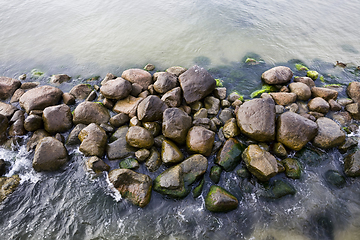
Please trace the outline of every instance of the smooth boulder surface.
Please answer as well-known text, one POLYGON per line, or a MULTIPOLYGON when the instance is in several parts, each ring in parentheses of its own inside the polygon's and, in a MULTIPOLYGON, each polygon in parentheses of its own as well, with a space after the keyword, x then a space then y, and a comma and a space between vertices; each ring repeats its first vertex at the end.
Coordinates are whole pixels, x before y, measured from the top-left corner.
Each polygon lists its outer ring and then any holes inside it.
POLYGON ((162 143, 161 156, 162 161, 166 164, 173 164, 181 162, 184 158, 184 156, 183 154, 177 146, 172 142, 168 140, 164 140, 162 143))
POLYGON ((56 105, 60 100, 62 96, 63 92, 59 89, 51 86, 43 86, 31 89, 23 94, 20 98, 19 103, 20 101, 20 106, 25 109, 25 110, 28 114, 31 110, 42 110, 47 107, 50 106, 56 105))
POLYGON ((307 101, 311 96, 311 90, 309 86, 304 83, 300 82, 294 82, 290 84, 289 83, 289 87, 292 93, 294 93, 297 95, 297 99, 300 100, 307 101))
POLYGON ((313 98, 314 97, 320 97, 328 101, 331 99, 336 100, 338 96, 338 92, 335 90, 327 88, 317 87, 313 87, 311 90, 313 98))
POLYGON ((85 101, 81 103, 75 108, 75 109, 73 113, 73 120, 74 124, 78 124, 80 123, 85 124, 87 125, 91 123, 95 123, 99 125, 103 123, 107 123, 109 121, 110 117, 109 111, 103 106, 100 104, 95 102, 85 101))
MULTIPOLYGON (((24 123, 24 127, 26 131, 34 132, 35 131, 43 127, 43 121, 41 116, 33 114, 31 114, 25 119, 24 123)), ((71 113, 70 114, 71 116, 71 113)))
POLYGON ((176 142, 177 143, 181 144, 185 143, 187 134, 192 125, 192 118, 186 113, 180 109, 178 108, 169 108, 164 111, 163 115, 162 132, 165 137, 170 139, 176 142))
POLYGON ((100 91, 104 97, 110 99, 119 100, 125 98, 129 95, 132 90, 132 86, 130 82, 122 78, 115 78, 117 79, 110 80, 105 83, 101 86, 100 91))
POLYGON ((230 193, 224 189, 218 186, 214 185, 212 185, 205 199, 205 203, 206 209, 212 212, 228 212, 237 208, 238 206, 238 202, 237 198, 230 193))
POLYGON ((195 65, 179 76, 180 85, 183 91, 183 95, 185 99, 188 104, 195 102, 202 99, 211 93, 215 89, 216 85, 216 81, 205 69, 195 65))
POLYGON ((360 105, 360 82, 351 82, 348 86, 346 91, 348 96, 356 103, 359 103, 360 105))
POLYGON ((71 89, 69 93, 75 97, 77 99, 82 100, 87 98, 92 91, 92 88, 90 84, 78 84, 71 89))
POLYGON ((240 106, 236 114, 237 123, 240 128, 241 132, 253 139, 259 141, 271 141, 275 139, 275 105, 273 100, 269 98, 265 99, 260 98, 258 99, 254 99, 246 102, 240 106))
POLYGON ((100 159, 103 155, 105 150, 107 140, 107 136, 105 130, 104 130, 96 124, 92 123, 88 125, 88 126, 81 130, 78 136, 81 142, 79 149, 85 156, 98 156, 100 159))
POLYGON ((322 117, 317 119, 316 123, 318 126, 318 133, 314 139, 313 140, 313 144, 318 147, 325 149, 338 146, 344 143, 345 141, 346 134, 342 131, 340 127, 337 123, 330 119, 325 117, 322 117))
POLYGON ((7 77, 0 77, 0 99, 4 100, 11 97, 17 89, 21 86, 21 82, 19 80, 7 77))
POLYGON ((219 165, 226 171, 230 171, 234 170, 236 166, 240 163, 241 159, 241 155, 245 149, 247 147, 234 138, 229 138, 224 144, 223 146, 219 151, 216 158, 215 163, 219 165))
POLYGON ((110 181, 116 189, 120 192, 121 196, 128 200, 134 204, 140 207, 145 207, 149 203, 151 198, 152 182, 151 178, 147 175, 135 172, 129 169, 115 169, 110 172, 108 177, 110 181))
POLYGON ((146 122, 150 122, 155 121, 163 119, 162 118, 163 113, 167 107, 166 105, 158 96, 154 95, 150 95, 140 102, 137 109, 137 116, 140 121, 146 122))
POLYGON ((295 93, 277 92, 273 92, 275 93, 270 93, 271 96, 274 100, 276 104, 285 106, 295 102, 297 98, 297 95, 295 93))
POLYGON ((193 126, 189 131, 187 135, 187 139, 186 142, 188 150, 191 152, 199 153, 204 155, 205 156, 210 156, 213 146, 215 138, 215 133, 212 131, 200 126, 193 126))
POLYGON ((150 73, 142 69, 127 69, 129 70, 125 70, 122 74, 121 77, 132 83, 136 83, 142 86, 143 90, 147 90, 148 86, 153 83, 152 77, 150 73))
POLYGON ((17 108, 14 106, 13 105, 1 102, 0 103, 0 114, 10 119, 13 114, 14 114, 16 110, 17 112, 17 108))
POLYGON ((261 77, 265 83, 272 85, 282 84, 285 84, 289 82, 293 76, 293 73, 290 68, 283 66, 279 66, 270 69, 264 72, 261 77))
POLYGON ((106 151, 109 160, 113 160, 122 159, 130 156, 133 155, 136 149, 128 144, 126 140, 126 135, 128 131, 129 127, 125 126, 124 126, 122 127, 121 127, 114 133, 110 139, 110 143, 107 144, 106 151))
POLYGON ((146 129, 142 127, 137 126, 134 126, 130 127, 126 135, 126 140, 128 144, 134 147, 139 148, 146 148, 148 149, 152 147, 154 143, 154 139, 151 133, 146 129))
POLYGON ((39 142, 36 147, 32 165, 36 171, 55 171, 62 167, 68 160, 68 155, 67 151, 62 142, 61 142, 55 138, 51 137, 44 137, 39 142))
POLYGON ((181 105, 182 99, 182 92, 180 87, 176 87, 165 93, 161 98, 162 101, 170 107, 178 107, 181 105))
POLYGON ((317 132, 317 128, 318 128, 316 123, 298 114, 291 112, 287 112, 282 114, 278 117, 277 124, 277 133, 276 135, 277 141, 292 149, 297 151, 301 149, 310 141, 316 136, 317 132))
POLYGON ((316 97, 312 99, 308 102, 308 107, 310 111, 314 111, 317 112, 324 114, 325 114, 329 111, 330 107, 329 103, 327 101, 320 97, 316 97))
POLYGON ((44 123, 44 127, 47 132, 51 133, 64 132, 68 130, 72 127, 72 116, 70 108, 66 105, 64 104, 60 104, 62 105, 53 106, 45 108, 43 112, 42 118, 44 123))

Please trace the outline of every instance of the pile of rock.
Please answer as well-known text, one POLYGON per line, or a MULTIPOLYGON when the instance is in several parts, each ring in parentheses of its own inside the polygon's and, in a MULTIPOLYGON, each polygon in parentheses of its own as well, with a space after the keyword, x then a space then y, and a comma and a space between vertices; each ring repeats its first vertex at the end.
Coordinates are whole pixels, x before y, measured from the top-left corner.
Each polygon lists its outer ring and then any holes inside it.
MULTIPOLYGON (((324 149, 336 147, 345 151, 354 145, 337 123, 342 119, 345 126, 352 118, 359 120, 360 83, 354 82, 349 85, 347 91, 352 100, 337 100, 338 91, 328 88, 315 87, 314 81, 308 77, 293 78, 293 73, 289 68, 280 66, 271 69, 262 74, 262 79, 268 84, 277 86, 281 91, 276 93, 264 94, 259 98, 243 102, 237 93, 227 94, 226 88, 216 86, 216 80, 203 68, 194 66, 189 69, 178 67, 172 67, 163 72, 157 72, 152 75, 147 71, 140 69, 125 70, 119 78, 109 73, 101 83, 101 87, 82 84, 73 87, 69 93, 64 93, 55 86, 39 86, 33 84, 34 88, 24 90, 20 81, 4 77, 0 77, 0 98, 11 103, 0 102, 0 142, 6 146, 28 132, 34 132, 27 144, 28 151, 36 149, 32 165, 36 171, 53 171, 62 167, 68 160, 67 148, 79 145, 79 149, 88 159, 87 166, 96 172, 109 171, 110 167, 104 162, 119 160, 120 169, 110 170, 109 180, 124 197, 142 208, 150 202, 152 188, 157 192, 176 198, 183 198, 189 194, 195 182, 202 180, 194 190, 194 196, 198 196, 204 183, 203 177, 209 166, 207 158, 213 154, 218 154, 209 174, 216 185, 220 181, 222 171, 233 171, 243 159, 248 171, 261 181, 267 181, 278 173, 284 171, 288 177, 300 178, 300 165, 295 159, 287 158, 290 151, 299 151, 309 142, 316 146, 324 149), (149 176, 134 171, 143 161, 149 172, 157 171, 162 164, 167 168, 152 181, 149 176), (61 134, 66 132, 70 132, 66 141, 61 134), (17 101, 23 110, 15 108, 17 101), (68 107, 75 104, 73 113, 68 107), (336 122, 325 115, 334 118, 336 122)), ((233 195, 221 187, 214 185, 206 196, 206 207, 211 211, 230 211, 237 207, 238 201, 233 195)), ((353 176, 360 176, 360 166, 358 154, 354 154, 345 161, 346 174, 353 176)), ((58 84, 71 78, 61 75, 52 77, 52 84, 58 84)))

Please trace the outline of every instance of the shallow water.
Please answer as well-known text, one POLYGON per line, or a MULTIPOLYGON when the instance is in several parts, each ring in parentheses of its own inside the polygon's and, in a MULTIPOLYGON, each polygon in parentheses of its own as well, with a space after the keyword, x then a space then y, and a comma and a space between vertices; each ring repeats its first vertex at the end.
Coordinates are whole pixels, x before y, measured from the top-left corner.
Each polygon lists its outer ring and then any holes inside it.
MULTIPOLYGON (((44 71, 43 77, 27 79, 47 84, 50 74, 65 73, 73 77, 71 83, 62 85, 60 89, 67 91, 74 85, 94 76, 104 77, 107 71, 119 76, 123 70, 130 67, 142 67, 149 62, 154 63, 159 71, 174 65, 189 67, 196 64, 206 67, 215 78, 221 78, 229 90, 237 90, 248 98, 251 92, 261 87, 260 74, 275 65, 285 65, 291 67, 296 75, 303 76, 303 72, 296 71, 294 63, 301 61, 324 77, 323 82, 317 80, 317 85, 336 83, 343 85, 342 97, 346 96, 344 89, 349 82, 359 80, 359 72, 353 68, 360 65, 360 33, 356 26, 360 19, 358 12, 360 3, 356 1, 341 2, 335 1, 260 1, 157 1, 153 3, 146 1, 17 1, 0 1, 0 75, 14 78, 25 72, 30 77, 32 68, 44 71), (250 66, 243 63, 248 55, 261 59, 260 65, 250 66), (337 60, 350 64, 345 70, 332 65, 337 60)), ((208 173, 204 174, 206 183, 201 197, 195 199, 190 195, 182 200, 173 200, 154 192, 150 204, 143 209, 134 206, 113 192, 106 179, 106 174, 96 178, 85 171, 83 155, 76 149, 69 149, 71 160, 62 171, 51 173, 36 173, 31 166, 33 153, 27 153, 23 145, 11 150, 0 148, 0 157, 12 163, 11 171, 6 175, 20 174, 22 181, 18 189, 0 205, 0 229, 5 239, 268 239, 356 239, 360 234, 360 179, 347 178, 345 186, 339 189, 328 185, 324 178, 325 172, 330 169, 343 173, 343 156, 334 150, 328 151, 315 163, 307 159, 300 160, 305 172, 300 180, 288 179, 281 174, 276 177, 292 184, 298 193, 278 200, 272 200, 266 197, 266 187, 251 179, 241 179, 235 172, 223 173, 219 184, 232 192, 240 201, 238 209, 225 214, 215 214, 204 210, 204 198, 211 184, 208 173)), ((142 164, 138 172, 148 173, 153 180, 164 168, 150 174, 142 164)), ((213 164, 213 157, 209 157, 209 170, 213 164)), ((111 162, 112 169, 117 166, 118 162, 111 162)), ((96 84, 99 80, 88 83, 96 84)))

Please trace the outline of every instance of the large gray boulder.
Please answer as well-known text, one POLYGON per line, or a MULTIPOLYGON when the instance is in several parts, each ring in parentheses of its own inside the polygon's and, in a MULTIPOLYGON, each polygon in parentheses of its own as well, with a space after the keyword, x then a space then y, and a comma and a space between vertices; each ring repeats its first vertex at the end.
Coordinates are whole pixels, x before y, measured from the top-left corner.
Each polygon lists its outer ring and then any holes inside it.
POLYGON ((275 106, 274 101, 270 98, 263 99, 262 97, 258 99, 254 99, 246 102, 240 106, 236 114, 237 123, 240 128, 241 132, 253 139, 259 141, 271 141, 275 139, 275 106))
POLYGON ((189 104, 202 99, 211 93, 215 89, 216 85, 216 81, 205 69, 195 65, 179 76, 179 80, 181 88, 182 88, 184 97, 187 103, 189 104))
POLYGON ((80 103, 75 109, 73 113, 73 120, 74 124, 78 124, 80 123, 85 124, 87 125, 91 123, 95 123, 99 125, 103 123, 107 123, 110 119, 110 115, 108 111, 105 107, 98 103, 94 102, 85 101, 81 103, 80 103))
POLYGON ((107 140, 107 136, 105 131, 101 127, 94 123, 92 123, 88 125, 88 126, 81 130, 78 136, 81 142, 79 149, 85 156, 98 156, 100 159, 104 154, 107 140))
POLYGON ((135 148, 129 145, 126 141, 126 135, 128 131, 129 127, 125 126, 123 126, 118 129, 113 135, 110 139, 110 143, 108 143, 106 150, 107 155, 109 159, 109 160, 113 160, 122 159, 133 155, 136 150, 135 148))
POLYGON ((318 147, 326 149, 329 148, 338 146, 344 143, 345 141, 346 134, 342 131, 340 127, 337 123, 330 119, 325 117, 320 117, 322 118, 318 118, 316 122, 318 126, 318 133, 314 139, 313 140, 313 144, 318 147))
POLYGON ((116 189, 120 192, 121 196, 128 200, 134 204, 140 207, 145 207, 149 203, 151 198, 152 182, 151 178, 147 175, 135 172, 129 169, 115 169, 109 172, 109 178, 110 181, 116 189))
POLYGON ((178 83, 177 76, 173 74, 166 72, 165 72, 158 73, 157 78, 157 79, 154 84, 154 90, 160 94, 165 93, 174 88, 178 86, 178 83))
POLYGON ((47 107, 50 106, 56 105, 60 100, 62 96, 63 92, 59 89, 55 87, 49 86, 42 86, 40 87, 34 88, 24 93, 20 98, 19 103, 20 101, 20 106, 25 109, 25 110, 28 114, 31 110, 42 110, 47 107))
POLYGON ((51 137, 45 137, 40 140, 36 147, 32 165, 36 171, 53 171, 57 170, 63 166, 68 160, 68 155, 67 151, 62 142, 61 142, 55 138, 51 137))
POLYGON ((164 111, 163 115, 162 132, 165 137, 170 139, 180 144, 181 144, 185 143, 187 134, 192 125, 192 120, 190 116, 180 109, 178 108, 169 108, 164 111))
POLYGON ((123 72, 121 77, 131 82, 132 83, 137 83, 143 87, 143 90, 147 90, 148 86, 153 83, 152 77, 150 73, 142 69, 128 69, 123 72))
POLYGON ((276 135, 277 141, 292 149, 297 151, 301 149, 310 141, 316 136, 317 132, 317 124, 314 122, 298 114, 291 112, 287 112, 282 114, 278 117, 277 124, 277 133, 276 135))
POLYGON ((137 116, 140 121, 146 122, 150 122, 160 120, 162 119, 163 112, 167 109, 167 105, 157 96, 153 95, 150 95, 140 102, 137 109, 137 116))
POLYGON ((142 127, 137 126, 134 126, 130 127, 126 135, 126 140, 128 144, 134 147, 139 148, 146 148, 148 149, 152 147, 154 143, 154 139, 151 133, 146 129, 142 127))
POLYGON ((12 78, 6 77, 0 77, 0 99, 4 100, 11 97, 15 91, 17 89, 21 86, 21 82, 18 80, 12 78))
POLYGON ((290 68, 283 66, 279 66, 270 69, 263 73, 261 77, 265 83, 272 85, 283 84, 285 84, 289 82, 293 76, 293 73, 290 68))
POLYGON ((130 82, 122 78, 115 78, 117 79, 110 80, 106 82, 101 86, 100 91, 105 98, 118 100, 121 99, 125 98, 129 95, 132 90, 132 86, 130 82))
POLYGON ((215 133, 212 131, 200 126, 193 126, 188 132, 186 142, 187 147, 190 152, 193 152, 202 154, 206 156, 210 156, 214 143, 215 137, 215 133))
POLYGON ((64 132, 68 130, 72 127, 72 116, 70 108, 66 105, 64 104, 60 104, 62 105, 53 106, 45 108, 42 116, 45 130, 51 134, 59 132, 64 132))
POLYGON ((346 91, 349 97, 354 100, 355 103, 360 103, 360 82, 351 82, 348 86, 346 91))

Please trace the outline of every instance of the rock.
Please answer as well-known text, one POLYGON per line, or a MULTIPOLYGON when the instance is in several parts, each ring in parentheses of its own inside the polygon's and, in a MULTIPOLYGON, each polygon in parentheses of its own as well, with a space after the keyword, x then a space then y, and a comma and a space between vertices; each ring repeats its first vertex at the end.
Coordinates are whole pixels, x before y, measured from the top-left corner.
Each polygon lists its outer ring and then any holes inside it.
POLYGON ((180 87, 176 87, 167 92, 162 96, 161 100, 167 104, 167 106, 172 107, 178 107, 181 105, 182 99, 181 93, 181 89, 180 87))
POLYGON ((110 169, 110 166, 108 165, 101 159, 96 156, 92 156, 94 157, 89 158, 86 163, 87 168, 92 170, 97 174, 102 173, 100 172, 107 171, 107 173, 110 169))
POLYGON ((115 105, 113 100, 112 100, 105 98, 104 97, 103 102, 104 107, 106 107, 108 109, 112 109, 114 106, 115 105))
POLYGON ((83 101, 85 102, 80 103, 75 109, 73 113, 73 123, 76 124, 82 123, 87 125, 91 123, 95 123, 99 125, 103 123, 107 123, 110 119, 110 115, 107 109, 100 104, 95 102, 83 101))
POLYGON ((358 120, 360 120, 360 111, 359 104, 357 103, 354 103, 346 105, 346 111, 348 111, 353 119, 358 120))
POLYGON ((309 99, 311 96, 311 91, 309 86, 304 83, 300 82, 294 82, 289 85, 290 90, 297 95, 297 99, 305 101, 309 99))
POLYGON ((205 183, 204 176, 199 183, 198 186, 196 186, 193 190, 193 197, 196 198, 200 196, 202 192, 203 188, 203 187, 205 183))
POLYGON ((195 154, 185 160, 179 164, 172 167, 166 170, 157 177, 154 181, 154 190, 160 193, 176 198, 182 198, 186 197, 191 190, 191 185, 205 173, 208 165, 207 159, 203 156, 199 154, 195 154))
POLYGON ((358 141, 350 137, 346 137, 345 142, 341 145, 338 146, 338 150, 339 148, 340 153, 344 154, 345 153, 349 150, 354 148, 358 146, 358 141))
POLYGON ((132 117, 134 118, 131 118, 129 123, 129 127, 136 126, 141 126, 142 125, 140 121, 139 121, 137 117, 132 117))
POLYGON ((153 82, 152 77, 150 73, 142 69, 128 69, 123 72, 121 77, 127 80, 132 83, 137 83, 143 87, 143 90, 147 90, 150 84, 151 85, 153 82))
POLYGON ((137 151, 136 150, 135 155, 139 162, 143 162, 144 161, 149 157, 150 153, 151 152, 147 149, 141 149, 137 151))
POLYGON ((309 101, 308 106, 310 111, 313 111, 325 114, 329 111, 330 107, 329 103, 327 101, 320 97, 315 97, 309 101))
POLYGON ((68 92, 76 98, 76 99, 81 100, 86 99, 92 91, 92 88, 90 84, 80 84, 75 86, 68 92))
POLYGON ((162 132, 165 137, 170 139, 176 142, 177 143, 181 144, 185 143, 187 134, 192 125, 192 120, 190 116, 183 111, 178 108, 169 108, 164 111, 163 115, 162 132))
POLYGON ((78 136, 81 142, 79 149, 85 156, 98 156, 100 159, 104 154, 107 140, 107 136, 106 133, 101 127, 94 123, 92 123, 88 125, 88 126, 81 130, 78 136))
POLYGON ((162 118, 163 113, 167 108, 166 104, 157 96, 153 95, 150 95, 140 102, 137 109, 137 116, 140 121, 149 122, 158 121, 156 120, 161 120, 162 118))
POLYGON ((48 107, 44 109, 42 117, 44 124, 44 126, 45 130, 51 134, 59 132, 65 132, 71 128, 72 126, 72 116, 70 108, 66 105, 62 104, 60 105, 48 107))
POLYGON ((109 172, 109 180, 120 193, 122 197, 123 197, 139 207, 144 207, 150 202, 151 196, 152 182, 151 178, 147 175, 135 172, 131 170, 127 169, 115 169, 109 172))
POLYGON ((184 158, 184 156, 183 154, 177 146, 172 142, 168 140, 164 140, 162 143, 161 157, 162 161, 166 164, 173 164, 181 162, 184 158))
POLYGON ((0 176, 4 175, 6 171, 6 162, 2 159, 0 159, 0 176))
POLYGON ((276 175, 278 171, 277 162, 274 156, 272 155, 268 152, 262 149, 257 145, 256 144, 252 144, 247 147, 241 155, 249 171, 257 178, 261 181, 267 181, 272 177, 276 175))
POLYGON ((154 172, 155 171, 161 166, 162 162, 160 157, 160 153, 157 151, 155 147, 152 147, 151 149, 149 158, 147 159, 145 164, 147 168, 150 172, 154 172))
POLYGON ((88 96, 85 100, 86 101, 94 101, 92 100, 96 99, 97 95, 96 90, 93 90, 88 96))
POLYGON ((224 87, 218 87, 214 89, 213 93, 215 97, 221 100, 225 100, 227 92, 227 89, 224 87))
POLYGON ((113 135, 110 139, 110 143, 107 145, 106 152, 109 160, 113 160, 122 159, 130 156, 133 155, 136 150, 136 149, 129 145, 126 140, 126 135, 128 131, 129 128, 127 126, 123 126, 118 129, 113 135))
POLYGON ((133 97, 137 97, 143 90, 143 88, 140 84, 136 83, 133 83, 132 85, 132 89, 130 93, 130 95, 135 96, 133 97))
POLYGON ((208 113, 208 114, 217 115, 220 109, 220 100, 214 97, 210 96, 208 97, 206 97, 204 101, 205 108, 207 109, 208 113))
POLYGON ((155 67, 154 65, 149 63, 150 64, 147 64, 144 68, 144 70, 148 71, 152 71, 156 68, 155 67))
POLYGON ((101 83, 102 86, 104 84, 108 81, 116 78, 116 76, 111 73, 107 73, 106 77, 105 77, 101 83))
POLYGON ((343 187, 344 186, 346 182, 345 177, 341 175, 338 171, 332 170, 328 170, 325 174, 325 178, 326 182, 332 186, 339 188, 343 187))
POLYGON ((290 68, 283 66, 279 66, 270 69, 263 73, 261 77, 263 81, 268 84, 273 85, 281 84, 285 84, 289 82, 293 76, 293 73, 290 68))
POLYGON ((37 115, 31 114, 25 119, 24 123, 24 127, 26 131, 34 132, 35 131, 43 127, 43 122, 42 117, 37 115))
POLYGON ((123 113, 127 114, 131 118, 135 116, 136 116, 139 103, 144 99, 140 97, 138 98, 131 96, 128 97, 122 100, 119 100, 115 105, 113 109, 114 112, 119 113, 123 113))
POLYGON ((328 102, 330 106, 330 110, 333 111, 340 111, 342 108, 342 106, 333 99, 330 99, 328 102))
POLYGON ((187 103, 189 104, 202 99, 211 93, 215 89, 216 85, 216 81, 205 69, 195 65, 179 76, 179 80, 181 88, 182 88, 184 97, 187 103))
POLYGON ((301 175, 301 167, 298 161, 294 159, 290 158, 285 158, 287 159, 282 160, 282 164, 285 168, 286 176, 290 178, 297 179, 299 179, 301 175))
POLYGON ((5 104, 7 103, 0 102, 0 114, 10 119, 11 117, 14 113, 14 112, 18 110, 16 107, 10 104, 5 104))
POLYGON ((117 79, 110 80, 103 84, 100 89, 101 94, 106 98, 109 99, 119 100, 125 98, 129 96, 131 91, 132 91, 132 86, 130 82, 122 78, 115 78, 117 79))
POLYGON ((154 146, 158 147, 156 148, 161 148, 162 146, 162 141, 166 140, 164 139, 166 138, 162 135, 160 135, 154 138, 154 146))
POLYGON ((289 183, 282 180, 275 180, 273 183, 273 187, 272 185, 270 195, 269 197, 274 199, 278 199, 287 195, 293 195, 297 192, 296 191, 293 186, 289 183))
POLYGON ((325 149, 330 148, 341 145, 345 142, 345 138, 346 136, 345 134, 337 123, 330 119, 325 117, 318 118, 316 122, 318 126, 318 132, 317 136, 313 139, 313 144, 318 147, 325 149))
POLYGON ((360 150, 357 150, 357 151, 345 157, 344 162, 344 170, 346 175, 350 177, 359 177, 360 175, 360 150))
POLYGON ((253 139, 259 141, 271 141, 275 139, 275 105, 272 99, 253 99, 242 104, 236 114, 237 123, 240 128, 241 132, 253 139))
POLYGON ((174 66, 172 67, 171 67, 167 69, 166 68, 166 72, 171 73, 177 76, 179 76, 187 70, 188 69, 178 66, 174 66))
POLYGON ((16 112, 12 118, 11 117, 10 123, 13 122, 13 123, 10 127, 8 131, 9 136, 21 136, 26 134, 26 131, 24 127, 24 121, 25 119, 23 111, 20 110, 16 112), (18 115, 18 117, 14 117, 17 115, 18 115))
POLYGON ((64 82, 69 82, 71 78, 68 75, 64 74, 59 74, 55 75, 52 75, 51 80, 50 78, 50 82, 56 84, 60 84, 64 82))
POLYGON ((69 135, 66 142, 66 145, 76 145, 81 143, 78 137, 79 134, 82 129, 86 127, 86 125, 84 124, 77 124, 72 130, 69 135))
MULTIPOLYGON (((203 127, 207 129, 210 129, 211 128, 211 124, 212 124, 211 120, 207 118, 199 118, 193 121, 193 126, 199 126, 203 127)), ((216 127, 215 128, 216 130, 216 127)))
POLYGON ((239 127, 238 129, 237 123, 235 118, 231 118, 224 124, 223 131, 224 137, 228 139, 228 138, 232 138, 239 135, 241 133, 239 127))
POLYGON ((313 87, 315 87, 315 82, 309 77, 295 77, 294 80, 294 82, 301 82, 305 84, 311 89, 313 87))
POLYGON ((349 97, 356 103, 360 103, 360 82, 351 82, 348 86, 346 92, 349 97))
POLYGON ((228 212, 233 210, 237 208, 238 206, 238 201, 236 197, 235 197, 224 189, 218 186, 214 185, 212 185, 205 199, 205 203, 206 209, 212 212, 228 212))
POLYGON ((214 132, 203 127, 198 126, 194 126, 188 132, 186 141, 187 147, 189 151, 202 154, 206 156, 210 156, 213 146, 215 138, 215 134, 214 132))
POLYGON ((55 171, 61 168, 68 160, 68 154, 66 149, 63 144, 58 140, 52 137, 45 137, 40 140, 36 147, 32 165, 36 171, 55 171))
POLYGON ((234 170, 236 166, 240 163, 241 159, 241 155, 244 150, 245 150, 246 146, 237 140, 233 138, 229 138, 225 143, 218 153, 216 158, 215 163, 219 165, 226 171, 230 171, 234 170))
POLYGON ((331 99, 336 100, 337 96, 338 96, 338 92, 335 90, 327 88, 317 87, 313 87, 311 90, 313 98, 314 97, 320 97, 328 101, 331 99))
POLYGON ((109 121, 112 126, 115 127, 119 127, 123 125, 128 122, 130 121, 128 120, 130 120, 128 115, 124 113, 120 113, 116 115, 112 117, 111 117, 109 121))
POLYGON ((18 80, 12 78, 6 77, 0 77, 0 99, 3 100, 10 98, 14 93, 21 85, 21 82, 18 80))
POLYGON ((178 83, 177 76, 173 74, 166 72, 163 72, 159 73, 156 81, 154 84, 154 90, 160 94, 165 93, 178 86, 178 83))
POLYGON ((352 99, 348 98, 341 98, 337 99, 337 101, 341 106, 345 106, 354 102, 352 99))
POLYGON ((18 102, 20 98, 25 92, 23 89, 18 88, 14 93, 11 98, 10 103, 18 102))
POLYGON ((24 84, 23 82, 20 88, 24 90, 31 89, 36 87, 40 85, 40 82, 25 82, 24 84))
POLYGON ((59 133, 56 133, 54 137, 58 140, 64 144, 65 143, 65 139, 64 136, 59 133))
POLYGON ((14 175, 10 177, 0 177, 0 203, 5 200, 6 197, 13 193, 20 183, 20 179, 21 180, 18 175, 14 175))
POLYGON ((228 100, 224 99, 226 100, 221 100, 221 107, 223 108, 227 108, 231 106, 231 104, 228 100))
POLYGON ((126 135, 126 140, 128 144, 134 147, 139 148, 146 148, 148 149, 152 147, 154 143, 154 139, 152 135, 149 131, 142 127, 136 126, 132 126, 134 127, 130 127, 126 135))
POLYGON ((74 105, 76 101, 75 97, 69 93, 63 93, 62 97, 63 99, 64 104, 69 105, 74 105))
POLYGON ((236 107, 240 106, 240 104, 241 106, 243 102, 240 100, 238 99, 236 100, 230 105, 236 109, 236 107))
POLYGON ((221 174, 222 172, 222 168, 219 166, 215 165, 211 167, 210 174, 209 176, 212 181, 216 184, 220 181, 221 174))
POLYGON ((206 108, 202 108, 194 114, 193 119, 196 120, 202 118, 207 118, 208 116, 208 110, 206 108))
POLYGON ((139 164, 137 160, 133 158, 125 158, 127 159, 123 160, 119 163, 119 167, 123 169, 135 169, 139 168, 139 164))
POLYGON ((28 114, 31 110, 42 110, 47 107, 50 106, 56 105, 60 100, 62 96, 63 92, 59 89, 51 86, 42 86, 30 90, 24 93, 20 98, 19 103, 20 101, 20 106, 25 109, 25 110, 28 114))
POLYGON ((314 122, 293 112, 287 112, 282 114, 281 114, 277 121, 277 141, 292 149, 297 151, 301 149, 310 141, 316 136, 317 132, 317 124, 314 122))
POLYGON ((157 122, 143 122, 143 127, 149 131, 150 131, 150 132, 154 137, 158 136, 161 132, 161 125, 157 122))
POLYGON ((8 127, 9 124, 8 119, 7 117, 1 114, 0 115, 0 143, 3 136, 4 137, 6 135, 6 131, 8 127))
POLYGON ((284 158, 288 155, 286 150, 284 146, 284 145, 278 142, 274 143, 273 147, 273 151, 276 156, 280 158, 284 158))
POLYGON ((45 137, 50 137, 50 134, 43 129, 40 129, 35 131, 30 139, 27 143, 27 151, 29 151, 35 149, 35 148, 40 141, 41 140, 45 137))
POLYGON ((309 77, 313 80, 315 81, 318 77, 318 72, 316 71, 307 71, 307 77, 309 77))
POLYGON ((219 115, 219 118, 222 122, 224 124, 230 119, 234 117, 233 110, 229 108, 224 108, 226 109, 223 109, 219 115))
POLYGON ((276 104, 285 106, 286 105, 293 103, 296 101, 297 95, 294 93, 278 92, 274 92, 276 93, 270 93, 271 97, 273 98, 276 103, 276 104))

